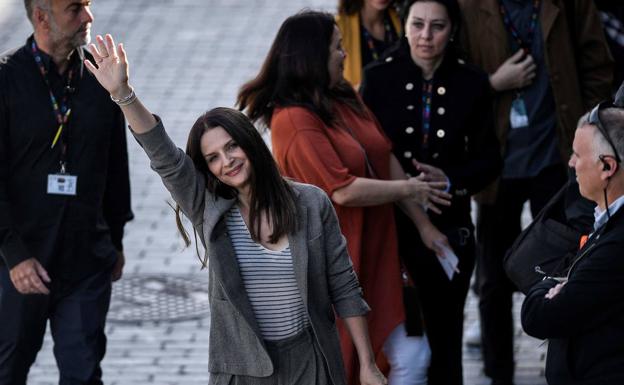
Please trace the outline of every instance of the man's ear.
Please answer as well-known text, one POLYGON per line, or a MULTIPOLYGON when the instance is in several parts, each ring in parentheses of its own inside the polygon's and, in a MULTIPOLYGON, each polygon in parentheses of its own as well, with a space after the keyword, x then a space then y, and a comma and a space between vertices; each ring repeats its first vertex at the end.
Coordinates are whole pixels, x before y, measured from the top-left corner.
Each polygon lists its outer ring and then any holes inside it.
POLYGON ((607 180, 611 178, 618 170, 619 165, 613 156, 600 156, 600 160, 603 166, 601 175, 603 179, 607 180))
POLYGON ((49 30, 49 13, 45 10, 38 6, 33 7, 33 14, 32 16, 35 27, 40 29, 49 30))

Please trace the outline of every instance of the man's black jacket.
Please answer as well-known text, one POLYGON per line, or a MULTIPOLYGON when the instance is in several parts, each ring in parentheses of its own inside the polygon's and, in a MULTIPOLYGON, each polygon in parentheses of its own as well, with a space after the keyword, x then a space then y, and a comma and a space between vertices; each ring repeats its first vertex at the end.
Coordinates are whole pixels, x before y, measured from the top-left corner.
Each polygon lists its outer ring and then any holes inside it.
POLYGON ((558 282, 548 279, 535 285, 529 292, 523 304, 521 315, 523 328, 528 334, 541 339, 550 339, 546 367, 546 377, 550 385, 579 385, 624 384, 624 208, 620 208, 600 230, 596 231, 579 252, 577 261, 571 268, 568 281, 559 294, 552 299, 547 299, 543 296, 558 282))

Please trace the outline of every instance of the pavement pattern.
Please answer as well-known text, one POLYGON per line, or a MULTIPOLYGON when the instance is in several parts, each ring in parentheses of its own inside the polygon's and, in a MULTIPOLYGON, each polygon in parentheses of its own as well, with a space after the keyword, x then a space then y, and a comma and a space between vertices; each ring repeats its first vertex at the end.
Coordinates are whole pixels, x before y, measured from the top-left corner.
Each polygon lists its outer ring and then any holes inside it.
MULTIPOLYGON (((288 16, 304 8, 334 11, 336 2, 330 0, 95 0, 92 7, 95 18, 91 35, 109 33, 125 45, 131 65, 131 78, 138 94, 149 108, 160 115, 174 141, 184 149, 187 132, 198 115, 214 106, 233 106, 238 87, 256 73, 282 21, 288 16)), ((132 384, 185 385, 208 384, 208 345, 207 270, 201 270, 193 246, 185 250, 176 229, 172 210, 168 204, 171 200, 158 178, 149 168, 147 158, 133 139, 128 136, 133 206, 136 219, 127 225, 124 241, 127 264, 122 281, 115 285, 107 329, 108 347, 103 364, 104 382, 111 385, 132 384)), ((516 321, 517 385, 545 385, 543 374, 545 345, 523 334, 516 321)), ((0 0, 0 52, 21 45, 32 31, 21 0, 0 0)), ((52 340, 48 332, 43 347, 30 373, 28 383, 34 385, 51 385, 58 382, 58 373, 52 352, 52 340)), ((479 349, 465 349, 464 376, 466 385, 486 385, 490 382, 483 375, 479 349)), ((476 321, 477 300, 470 296, 466 309, 466 326, 476 321)), ((514 309, 516 319, 522 297, 516 296, 514 309)))

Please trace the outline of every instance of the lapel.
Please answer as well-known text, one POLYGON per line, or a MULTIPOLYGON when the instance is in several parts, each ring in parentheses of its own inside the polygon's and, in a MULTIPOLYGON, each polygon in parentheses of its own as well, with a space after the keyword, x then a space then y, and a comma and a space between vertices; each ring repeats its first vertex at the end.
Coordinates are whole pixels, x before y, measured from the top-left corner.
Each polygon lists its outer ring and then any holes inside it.
POLYGON ((307 207, 299 203, 299 198, 297 198, 298 214, 299 220, 297 232, 288 236, 292 256, 294 273, 301 296, 305 306, 308 307, 308 262, 307 215, 307 207))
POLYGON ((259 328, 243 283, 237 258, 231 241, 228 234, 224 216, 229 211, 236 201, 235 199, 229 199, 219 198, 215 200, 212 195, 207 194, 206 199, 206 214, 204 217, 204 233, 210 236, 207 243, 207 251, 210 257, 209 264, 210 268, 214 269, 215 275, 219 279, 225 294, 233 306, 245 320, 257 335, 261 336, 259 328))
POLYGON ((551 0, 543 0, 541 5, 542 9, 541 11, 540 20, 542 28, 543 41, 546 42, 554 24, 554 23, 560 12, 560 8, 551 0))
POLYGON ((220 282, 227 298, 256 334, 261 337, 261 333, 258 325, 242 279, 237 258, 231 241, 227 232, 225 220, 220 220, 215 228, 216 237, 210 241, 211 253, 210 265, 215 271, 215 275, 220 278, 220 282))

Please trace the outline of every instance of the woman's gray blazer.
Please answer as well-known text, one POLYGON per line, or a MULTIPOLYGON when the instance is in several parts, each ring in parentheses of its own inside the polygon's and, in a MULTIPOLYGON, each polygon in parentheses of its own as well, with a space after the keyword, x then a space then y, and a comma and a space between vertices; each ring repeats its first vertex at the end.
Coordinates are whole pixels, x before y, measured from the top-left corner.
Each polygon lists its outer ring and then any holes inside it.
MULTIPOLYGON (((151 160, 151 166, 161 177, 164 184, 187 217, 191 220, 205 248, 209 261, 209 296, 211 304, 211 327, 209 341, 209 371, 213 374, 265 377, 271 375, 274 369, 258 326, 241 277, 236 256, 227 231, 224 215, 236 201, 215 197, 206 189, 205 176, 197 172, 190 158, 172 142, 160 121, 155 128, 144 134, 134 135, 151 160)), ((288 236, 296 279, 317 342, 322 352, 334 384, 341 385, 345 383, 345 378, 338 336, 335 324, 334 310, 341 318, 364 315, 370 310, 363 298, 361 289, 346 249, 346 240, 341 234, 336 214, 327 195, 318 188, 311 185, 292 183, 296 198, 298 230, 288 236)))

